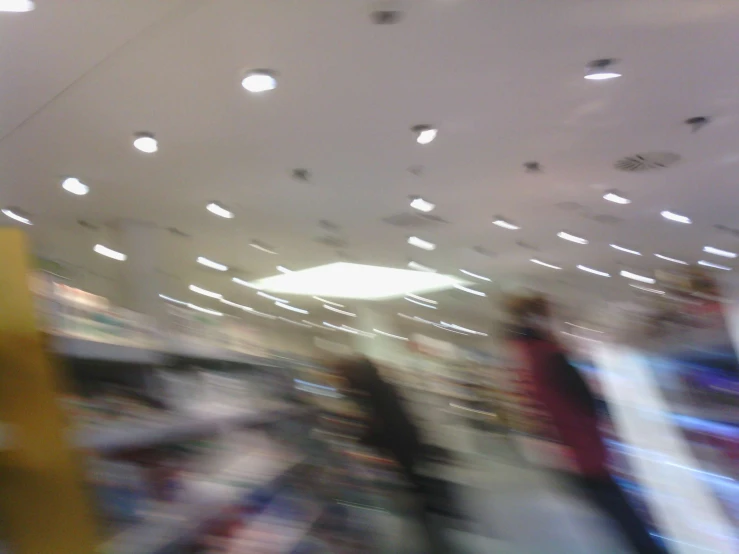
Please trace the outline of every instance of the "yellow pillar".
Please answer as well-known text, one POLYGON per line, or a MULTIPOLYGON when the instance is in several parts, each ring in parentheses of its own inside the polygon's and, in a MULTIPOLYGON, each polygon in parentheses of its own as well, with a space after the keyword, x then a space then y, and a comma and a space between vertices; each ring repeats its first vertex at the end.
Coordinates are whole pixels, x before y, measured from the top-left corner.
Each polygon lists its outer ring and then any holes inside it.
POLYGON ((67 441, 66 428, 58 399, 60 379, 43 345, 43 338, 38 328, 32 295, 29 289, 30 269, 30 254, 25 235, 18 229, 0 228, 0 347, 0 422, 10 426, 12 439, 8 447, 0 449, 0 518, 13 554, 92 554, 98 544, 93 516, 83 482, 82 467, 67 441))

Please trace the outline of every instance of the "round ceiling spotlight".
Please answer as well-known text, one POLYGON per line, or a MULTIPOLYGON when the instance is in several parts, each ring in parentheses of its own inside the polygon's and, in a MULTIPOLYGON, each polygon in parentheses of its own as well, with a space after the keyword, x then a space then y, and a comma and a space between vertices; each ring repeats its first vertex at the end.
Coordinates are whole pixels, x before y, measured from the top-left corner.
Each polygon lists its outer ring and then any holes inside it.
POLYGON ((622 76, 622 74, 615 71, 613 67, 618 61, 614 59, 600 59, 589 62, 587 65, 584 78, 588 80, 607 80, 617 78, 622 76))
POLYGON ((411 131, 416 134, 416 141, 418 144, 425 145, 431 143, 437 136, 439 130, 430 125, 422 124, 424 125, 416 125, 411 128, 411 131))
POLYGON ((17 207, 10 206, 1 210, 0 210, 3 214, 12 219, 21 223, 28 225, 34 225, 31 221, 28 213, 21 209, 17 207))
POLYGON ((34 10, 36 6, 34 0, 0 0, 0 12, 12 12, 16 13, 29 12, 34 10))
POLYGON ((234 213, 228 209, 218 202, 212 201, 206 205, 206 209, 215 215, 223 218, 230 219, 234 218, 234 213))
POLYGON ((277 80, 274 72, 264 69, 259 69, 248 72, 241 82, 242 87, 249 92, 254 93, 260 93, 274 90, 277 86, 277 80))
POLYGON ((147 132, 139 132, 134 135, 133 147, 140 151, 149 154, 154 153, 158 151, 158 143, 153 133, 147 132))
POLYGON ((78 179, 74 177, 66 177, 62 182, 62 188, 68 192, 72 194, 82 196, 88 194, 89 190, 89 186, 83 183, 78 179))

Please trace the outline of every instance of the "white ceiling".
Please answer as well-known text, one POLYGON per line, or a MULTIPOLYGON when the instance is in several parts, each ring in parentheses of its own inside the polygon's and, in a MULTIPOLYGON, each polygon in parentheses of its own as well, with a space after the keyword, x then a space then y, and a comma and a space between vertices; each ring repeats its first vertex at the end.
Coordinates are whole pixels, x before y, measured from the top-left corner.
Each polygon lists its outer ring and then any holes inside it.
MULTIPOLYGON (((365 0, 38 0, 35 12, 0 15, 0 183, 0 205, 19 206, 33 215, 32 233, 40 253, 112 279, 117 263, 93 254, 90 246, 109 235, 79 227, 78 218, 103 226, 124 217, 182 230, 193 238, 173 240, 160 269, 176 277, 165 292, 180 294, 191 281, 232 296, 254 294, 193 262, 199 254, 238 268, 254 279, 274 274, 276 263, 297 270, 338 260, 337 250, 318 243, 321 219, 337 224, 347 257, 363 263, 404 267, 409 258, 454 274, 462 267, 494 278, 488 292, 520 283, 537 286, 574 303, 582 293, 613 298, 630 292, 623 278, 602 279, 573 269, 578 262, 617 274, 622 264, 647 272, 670 264, 650 255, 656 251, 695 262, 706 244, 737 251, 739 239, 714 228, 716 224, 739 228, 739 74, 734 53, 739 21, 739 5, 733 0, 499 0, 406 0, 398 3, 405 15, 398 25, 374 26, 368 16, 373 3, 365 0), (383 218, 407 211, 411 194, 420 194, 438 204, 435 213, 449 222, 413 232, 439 245, 429 254, 406 245, 407 230, 383 223, 383 218), (612 164, 623 156, 653 151, 677 152, 683 159, 671 168, 637 174, 617 171, 612 164), (252 96, 239 86, 244 71, 264 67, 279 73, 277 90, 252 96), (586 62, 603 57, 617 58, 623 78, 599 83, 582 79, 586 62), (131 148, 132 133, 151 130, 160 141, 160 152, 149 157, 131 148), (409 127, 427 122, 440 128, 438 139, 426 147, 416 144, 409 127), (75 197, 60 189, 60 177, 74 175, 92 187, 89 196, 75 197), (224 221, 204 209, 213 198, 235 210, 236 218, 224 221), (622 207, 600 198, 611 187, 625 192, 634 202, 622 207), (690 215, 694 225, 670 223, 659 216, 663 208, 690 215), (692 116, 711 116, 712 123, 695 134, 682 121, 692 116), (583 247, 555 237, 562 228, 591 240, 583 247), (255 238, 277 248, 280 256, 269 256, 247 246, 255 238), (523 227, 511 232, 490 224, 499 213, 523 227), (567 268, 559 273, 528 262, 532 255, 567 268), (607 247, 612 242, 645 252, 641 259, 607 247), (310 184, 291 179, 293 168, 309 169, 310 184), (542 174, 525 173, 522 163, 535 160, 544 167, 542 174), (593 221, 596 215, 618 216, 618 225, 593 221), (490 258, 472 251, 478 245, 496 254, 490 258), (581 210, 561 209, 564 202, 577 202, 581 210)), ((490 303, 460 292, 437 294, 442 312, 484 322, 490 303)))

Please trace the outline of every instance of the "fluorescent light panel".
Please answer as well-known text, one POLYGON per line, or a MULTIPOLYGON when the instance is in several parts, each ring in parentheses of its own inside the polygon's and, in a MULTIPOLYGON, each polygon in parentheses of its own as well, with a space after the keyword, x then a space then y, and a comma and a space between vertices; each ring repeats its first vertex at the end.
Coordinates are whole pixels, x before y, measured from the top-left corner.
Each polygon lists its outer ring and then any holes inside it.
POLYGON ((577 265, 577 268, 583 271, 596 275, 604 277, 608 277, 612 276, 609 273, 598 270, 587 266, 581 265, 577 265))
POLYGON ((568 241, 583 245, 590 243, 587 239, 569 233, 564 231, 560 231, 557 235, 558 237, 568 241))
POLYGON ((378 334, 387 337, 395 339, 404 341, 408 341, 409 339, 408 338, 397 335, 383 331, 379 330, 380 329, 373 328, 373 331, 378 334))
POLYGON ((210 291, 201 287, 191 284, 188 289, 199 294, 213 298, 220 299, 222 298, 222 294, 216 292, 210 291))
POLYGON ((693 222, 689 217, 666 210, 665 210, 660 213, 664 218, 672 221, 684 224, 690 224, 693 222))
POLYGON ((678 259, 673 258, 660 254, 655 253, 654 256, 659 258, 670 262, 675 263, 682 265, 689 265, 688 262, 678 259))
POLYGON ((269 248, 263 244, 257 241, 252 241, 250 244, 251 247, 263 252, 273 255, 277 255, 277 252, 269 248))
POLYGON ((319 301, 325 304, 328 304, 337 307, 341 308, 345 307, 344 305, 339 303, 328 300, 318 296, 313 296, 314 299, 319 301))
POLYGON ((487 296, 485 292, 480 291, 466 287, 460 284, 455 284, 454 287, 455 288, 464 292, 483 297, 487 296))
POLYGON ((165 300, 176 304, 183 305, 187 305, 188 303, 184 301, 178 300, 174 298, 161 294, 159 294, 159 297, 165 300))
POLYGON ((433 305, 427 304, 406 296, 405 299, 406 300, 413 303, 424 307, 433 309, 437 309, 437 307, 433 305))
POLYGON ((436 206, 432 203, 426 200, 419 196, 417 197, 413 197, 410 204, 411 207, 419 211, 427 213, 433 211, 436 206))
POLYGON ((298 308, 282 302, 277 301, 276 300, 275 305, 284 309, 292 311, 303 314, 309 314, 308 310, 298 308))
POLYGON ((127 259, 127 255, 109 248, 101 244, 96 244, 93 249, 97 253, 110 258, 120 261, 124 261, 127 259))
POLYGON ((215 215, 225 218, 230 219, 234 217, 234 213, 228 210, 217 202, 212 202, 206 205, 206 209, 215 215))
POLYGON ((12 219, 27 225, 32 225, 30 219, 24 216, 10 208, 5 208, 1 210, 3 214, 12 219))
POLYGON ((415 236, 410 236, 407 241, 410 245, 429 251, 433 251, 437 246, 433 243, 425 240, 415 236))
POLYGON ((326 265, 279 275, 259 280, 254 284, 263 290, 278 293, 326 297, 376 300, 400 297, 409 293, 418 294, 434 292, 451 288, 454 284, 465 282, 457 277, 426 272, 342 262, 326 265))
POLYGON ((610 244, 611 247, 617 250, 631 254, 640 256, 642 255, 640 252, 630 249, 614 244, 610 244))
POLYGON ((260 291, 257 292, 258 295, 273 301, 287 304, 290 301, 269 294, 260 290, 260 291))
POLYGON ((226 271, 229 269, 226 265, 216 262, 205 257, 199 256, 196 261, 200 264, 213 269, 220 271, 226 271))
POLYGON ((493 220, 493 224, 502 228, 510 230, 519 230, 520 226, 516 225, 513 223, 502 218, 499 217, 493 220))
POLYGON ((201 307, 191 303, 188 303, 187 306, 192 309, 200 312, 212 315, 218 316, 222 316, 224 315, 220 312, 201 307))
POLYGON ((233 282, 246 287, 259 290, 259 286, 256 285, 252 283, 236 277, 235 277, 231 279, 233 282))
POLYGON ((615 191, 609 191, 602 197, 606 200, 615 203, 625 205, 630 204, 631 200, 626 197, 615 191))
POLYGON ((737 257, 736 253, 724 250, 709 246, 705 246, 703 249, 704 252, 715 255, 719 256, 733 259, 737 257))
POLYGON ((547 263, 535 258, 530 259, 530 261, 536 264, 553 269, 560 270, 562 269, 562 267, 547 263))
POLYGON ((629 285, 632 287, 643 291, 661 295, 665 295, 665 291, 657 289, 650 288, 635 284, 630 283, 629 285))
POLYGON ((429 272, 432 273, 436 273, 437 271, 436 269, 423 265, 414 261, 411 261, 408 263, 408 267, 414 270, 421 271, 429 272))
POLYGON ((337 308, 327 304, 322 305, 325 309, 351 317, 356 317, 357 314, 337 308))
POLYGON ((471 277, 481 280, 489 282, 491 281, 491 279, 464 269, 460 269, 460 272, 471 277))
POLYGON ((654 284, 656 281, 655 279, 625 270, 621 270, 620 275, 626 278, 650 284, 654 284))
POLYGON ((730 271, 733 269, 730 267, 710 262, 704 260, 700 260, 699 259, 698 264, 702 266, 726 271, 730 271))

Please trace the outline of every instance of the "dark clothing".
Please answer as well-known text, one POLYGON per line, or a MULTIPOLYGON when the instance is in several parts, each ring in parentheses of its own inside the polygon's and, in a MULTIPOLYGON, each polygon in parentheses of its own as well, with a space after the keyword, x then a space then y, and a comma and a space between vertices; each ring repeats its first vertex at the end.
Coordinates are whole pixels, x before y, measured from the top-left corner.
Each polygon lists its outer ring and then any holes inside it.
POLYGON ((416 515, 423 527, 427 538, 429 553, 440 554, 451 554, 454 550, 446 543, 438 524, 434 522, 432 512, 436 511, 433 505, 434 494, 430 482, 417 472, 417 465, 422 456, 422 444, 418 430, 408 414, 396 390, 381 378, 373 363, 366 359, 340 365, 339 369, 357 395, 357 399, 364 407, 368 416, 368 430, 362 441, 367 444, 388 451, 399 464, 402 474, 410 485, 417 503, 416 515))
POLYGON ((421 443, 418 431, 409 416, 396 390, 380 377, 375 366, 369 360, 363 360, 342 370, 359 400, 367 411, 368 419, 368 429, 363 441, 368 444, 389 451, 404 468, 412 469, 421 454, 421 443))
POLYGON ((664 549, 657 544, 655 540, 649 533, 644 523, 619 486, 612 478, 600 479, 595 479, 583 477, 573 477, 574 484, 585 496, 611 518, 618 526, 623 535, 638 554, 666 554, 664 549))

